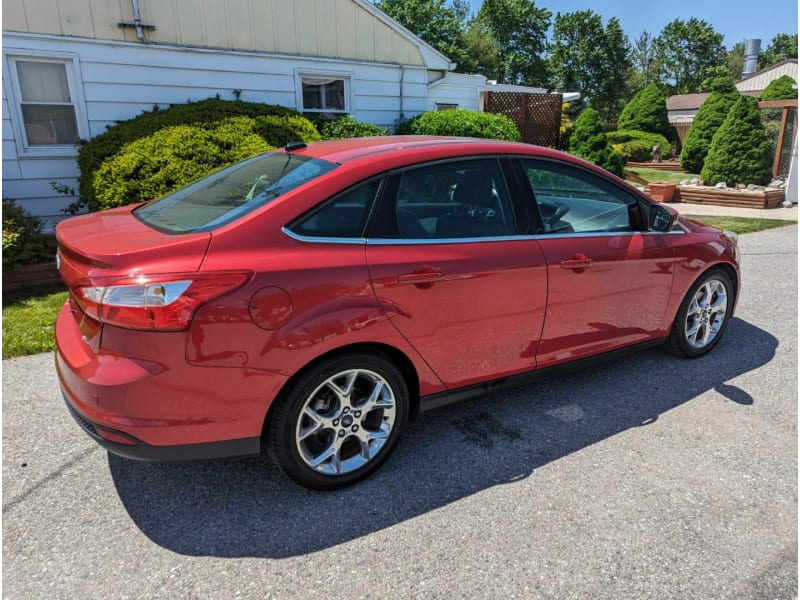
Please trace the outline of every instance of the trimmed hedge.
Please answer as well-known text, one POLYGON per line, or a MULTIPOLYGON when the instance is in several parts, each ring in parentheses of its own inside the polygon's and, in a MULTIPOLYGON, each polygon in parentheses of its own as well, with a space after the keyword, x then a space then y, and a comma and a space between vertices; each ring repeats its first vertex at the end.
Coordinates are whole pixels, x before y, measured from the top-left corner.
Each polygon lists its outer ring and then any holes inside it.
POLYGON ((11 270, 20 265, 51 261, 53 257, 52 251, 47 249, 44 236, 41 232, 42 228, 42 222, 40 218, 31 215, 12 200, 2 199, 2 267, 4 272, 11 270))
POLYGON ((670 128, 665 98, 656 84, 652 83, 636 94, 624 108, 618 120, 617 126, 618 130, 637 130, 669 136, 670 128))
POLYGON ((316 125, 321 135, 324 140, 340 139, 362 137, 384 136, 388 135, 388 131, 373 124, 357 121, 350 115, 346 115, 335 119, 320 121, 316 125))
POLYGON ((235 117, 218 122, 213 129, 205 129, 199 126, 181 125, 166 127, 148 136, 126 144, 114 155, 106 160, 92 173, 91 194, 98 209, 106 209, 148 200, 178 189, 215 170, 271 148, 256 131, 258 121, 247 117, 235 117))
POLYGON ((480 112, 475 112, 464 109, 451 109, 453 110, 433 111, 422 113, 398 127, 398 133, 421 135, 430 135, 468 137, 512 141, 517 141, 521 139, 516 125, 507 117, 503 115, 480 112))
MULTIPOLYGON (((260 119, 255 130, 269 146, 278 146, 294 140, 307 142, 319 140, 320 136, 312 124, 295 110, 280 106, 238 101, 228 101, 217 98, 212 98, 197 102, 191 102, 162 109, 157 106, 151 111, 145 112, 132 119, 118 123, 108 128, 106 132, 81 145, 78 156, 80 172, 79 184, 81 200, 91 210, 101 209, 95 194, 95 173, 105 161, 115 156, 126 145, 149 136, 167 127, 184 125, 206 130, 217 128, 220 122, 236 117, 247 117, 254 121, 260 119)), ((72 206, 75 211, 81 206, 72 206)))
POLYGON ((684 139, 680 156, 681 168, 691 173, 700 173, 709 150, 714 135, 725 120, 729 111, 740 95, 734 86, 733 90, 723 93, 716 91, 711 93, 701 106, 693 122, 684 139))
POLYGON ((662 156, 667 156, 670 148, 670 144, 666 137, 660 134, 634 130, 620 130, 607 133, 607 140, 614 146, 621 146, 621 151, 626 160, 637 161, 651 161, 653 156, 652 151, 654 146, 657 145, 661 148, 662 156))
POLYGON ((570 138, 569 153, 589 161, 621 177, 624 169, 624 157, 621 152, 612 148, 604 131, 600 114, 595 110, 590 108, 583 111, 574 124, 570 138))
POLYGON ((724 181, 731 186, 738 183, 763 185, 771 181, 772 149, 765 132, 756 98, 742 95, 730 110, 724 122, 714 136, 700 176, 708 186, 724 181))

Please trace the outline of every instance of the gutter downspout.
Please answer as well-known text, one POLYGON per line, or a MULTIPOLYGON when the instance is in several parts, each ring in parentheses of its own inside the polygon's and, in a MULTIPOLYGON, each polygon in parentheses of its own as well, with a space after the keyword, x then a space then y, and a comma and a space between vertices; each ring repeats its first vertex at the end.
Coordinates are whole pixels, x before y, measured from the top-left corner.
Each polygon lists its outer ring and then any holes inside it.
POLYGON ((144 36, 141 19, 138 0, 132 0, 132 7, 133 11, 134 23, 136 30, 136 35, 138 40, 144 41, 144 36))

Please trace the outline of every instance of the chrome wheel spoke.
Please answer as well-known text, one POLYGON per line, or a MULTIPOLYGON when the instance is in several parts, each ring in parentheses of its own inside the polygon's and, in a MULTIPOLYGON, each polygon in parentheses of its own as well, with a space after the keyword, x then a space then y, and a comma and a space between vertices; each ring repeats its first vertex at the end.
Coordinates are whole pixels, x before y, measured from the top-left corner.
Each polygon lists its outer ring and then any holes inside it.
POLYGON ((340 372, 326 379, 310 394, 300 412, 295 431, 295 443, 300 457, 306 465, 318 473, 326 475, 343 475, 361 468, 375 458, 390 438, 396 419, 395 397, 392 388, 384 377, 374 372, 361 369, 354 369, 340 372))
POLYGON ((698 288, 691 300, 687 309, 684 332, 687 341, 694 349, 701 349, 714 341, 723 326, 727 312, 727 289, 721 281, 715 279, 711 279, 698 288))

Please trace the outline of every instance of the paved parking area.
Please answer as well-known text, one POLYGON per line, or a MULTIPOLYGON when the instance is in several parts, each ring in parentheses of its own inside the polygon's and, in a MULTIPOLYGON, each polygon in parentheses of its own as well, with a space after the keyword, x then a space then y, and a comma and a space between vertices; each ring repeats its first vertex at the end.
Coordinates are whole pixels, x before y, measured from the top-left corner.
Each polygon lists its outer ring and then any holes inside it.
POLYGON ((742 236, 744 288, 738 312, 725 339, 710 356, 686 362, 653 350, 568 376, 439 410, 413 425, 394 456, 373 479, 336 493, 313 493, 294 486, 265 460, 170 465, 139 463, 110 456, 79 431, 60 400, 50 354, 3 361, 3 598, 553 598, 797 598, 797 226, 742 236))

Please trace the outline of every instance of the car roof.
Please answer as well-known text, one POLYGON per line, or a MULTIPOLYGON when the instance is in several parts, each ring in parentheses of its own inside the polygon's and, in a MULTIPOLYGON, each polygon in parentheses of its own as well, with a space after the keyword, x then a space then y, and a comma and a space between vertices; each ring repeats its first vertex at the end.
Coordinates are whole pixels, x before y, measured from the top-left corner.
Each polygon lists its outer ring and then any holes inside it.
POLYGON ((523 154, 543 156, 563 157, 562 153, 546 148, 516 142, 456 137, 430 136, 409 136, 397 135, 356 138, 317 142, 294 149, 290 147, 289 152, 321 159, 340 164, 375 155, 404 150, 403 154, 416 154, 415 150, 424 151, 428 156, 432 153, 444 156, 455 156, 467 154, 523 154))

